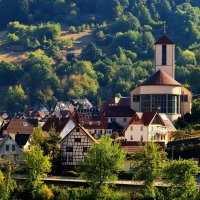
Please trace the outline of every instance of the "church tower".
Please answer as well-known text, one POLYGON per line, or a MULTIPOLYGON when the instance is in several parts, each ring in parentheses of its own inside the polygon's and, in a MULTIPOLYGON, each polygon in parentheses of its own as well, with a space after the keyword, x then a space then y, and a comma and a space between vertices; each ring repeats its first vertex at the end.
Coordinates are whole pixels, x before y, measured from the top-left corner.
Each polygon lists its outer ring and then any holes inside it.
POLYGON ((156 71, 161 70, 165 72, 169 75, 174 79, 175 79, 175 45, 167 36, 165 32, 164 34, 155 44, 155 63, 156 71))
POLYGON ((175 45, 167 36, 165 32, 164 34, 155 44, 155 73, 154 73, 136 88, 130 92, 131 98, 131 107, 134 111, 139 112, 154 112, 165 113, 172 122, 174 122, 180 117, 187 113, 191 113, 191 108, 192 96, 191 92, 175 80, 174 73, 175 75, 175 58, 174 53, 175 45))

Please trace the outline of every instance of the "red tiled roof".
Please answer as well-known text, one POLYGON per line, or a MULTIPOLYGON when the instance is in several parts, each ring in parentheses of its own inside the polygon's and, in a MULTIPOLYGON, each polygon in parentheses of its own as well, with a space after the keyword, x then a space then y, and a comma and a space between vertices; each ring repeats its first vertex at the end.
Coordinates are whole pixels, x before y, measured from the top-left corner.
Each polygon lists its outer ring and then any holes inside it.
MULTIPOLYGON (((141 150, 142 146, 147 142, 140 143, 142 142, 135 142, 137 141, 133 142, 135 141, 130 142, 122 141, 121 144, 121 148, 127 152, 128 153, 135 153, 141 150)), ((160 148, 160 149, 164 151, 165 149, 165 143, 163 142, 155 142, 155 144, 157 144, 160 148)))
POLYGON ((170 38, 166 35, 164 35, 158 39, 155 43, 156 44, 165 44, 163 45, 168 44, 173 44, 175 43, 170 40, 172 39, 168 39, 170 38))
POLYGON ((175 80, 169 75, 163 71, 161 70, 159 70, 154 73, 154 74, 141 84, 142 86, 145 85, 169 85, 176 86, 180 86, 182 85, 175 80))
POLYGON ((16 134, 14 133, 20 132, 18 133, 30 134, 32 131, 34 127, 27 119, 19 119, 13 118, 9 123, 6 129, 8 133, 8 134, 12 133, 16 134))

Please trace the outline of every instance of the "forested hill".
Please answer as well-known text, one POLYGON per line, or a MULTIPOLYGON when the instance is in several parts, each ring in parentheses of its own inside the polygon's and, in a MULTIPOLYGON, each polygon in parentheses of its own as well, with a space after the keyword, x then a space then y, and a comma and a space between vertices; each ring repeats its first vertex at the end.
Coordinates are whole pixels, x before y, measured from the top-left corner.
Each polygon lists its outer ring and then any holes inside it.
POLYGON ((0 62, 0 94, 4 97, 0 107, 14 111, 22 110, 29 105, 44 103, 50 106, 58 100, 70 100, 71 98, 86 97, 98 105, 105 99, 117 95, 128 96, 131 89, 135 87, 143 81, 154 71, 153 61, 154 55, 154 43, 163 33, 163 23, 165 22, 167 26, 167 34, 176 44, 176 79, 187 86, 192 92, 196 94, 200 93, 200 4, 200 0, 0 0, 0 28, 8 33, 0 40, 0 50, 11 50, 16 52, 21 51, 28 52, 24 61, 17 64, 10 63, 7 61, 0 62), (94 43, 89 43, 82 51, 80 55, 69 54, 67 48, 73 46, 73 41, 69 38, 63 40, 61 31, 63 27, 67 28, 68 33, 75 33, 90 29, 93 31, 93 39, 94 43))

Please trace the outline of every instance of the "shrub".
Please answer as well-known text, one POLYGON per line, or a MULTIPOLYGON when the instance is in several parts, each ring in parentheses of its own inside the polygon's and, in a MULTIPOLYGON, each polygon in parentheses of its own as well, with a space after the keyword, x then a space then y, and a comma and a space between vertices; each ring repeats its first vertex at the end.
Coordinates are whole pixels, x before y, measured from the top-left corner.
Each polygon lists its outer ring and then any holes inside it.
POLYGON ((14 33, 8 33, 8 35, 6 37, 6 41, 8 45, 16 44, 19 40, 19 37, 14 33))
POLYGON ((45 200, 51 199, 53 197, 53 193, 51 189, 50 188, 49 189, 47 185, 43 184, 40 188, 38 188, 36 195, 36 199, 45 200))

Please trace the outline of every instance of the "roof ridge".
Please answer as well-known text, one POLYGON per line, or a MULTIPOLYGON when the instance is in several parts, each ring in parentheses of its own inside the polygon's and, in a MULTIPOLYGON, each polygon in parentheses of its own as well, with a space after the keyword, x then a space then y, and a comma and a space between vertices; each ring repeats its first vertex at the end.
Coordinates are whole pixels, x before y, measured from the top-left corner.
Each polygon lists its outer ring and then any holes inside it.
POLYGON ((140 86, 147 85, 167 85, 180 86, 182 85, 178 82, 165 72, 162 70, 160 69, 155 72, 140 85, 140 86))

